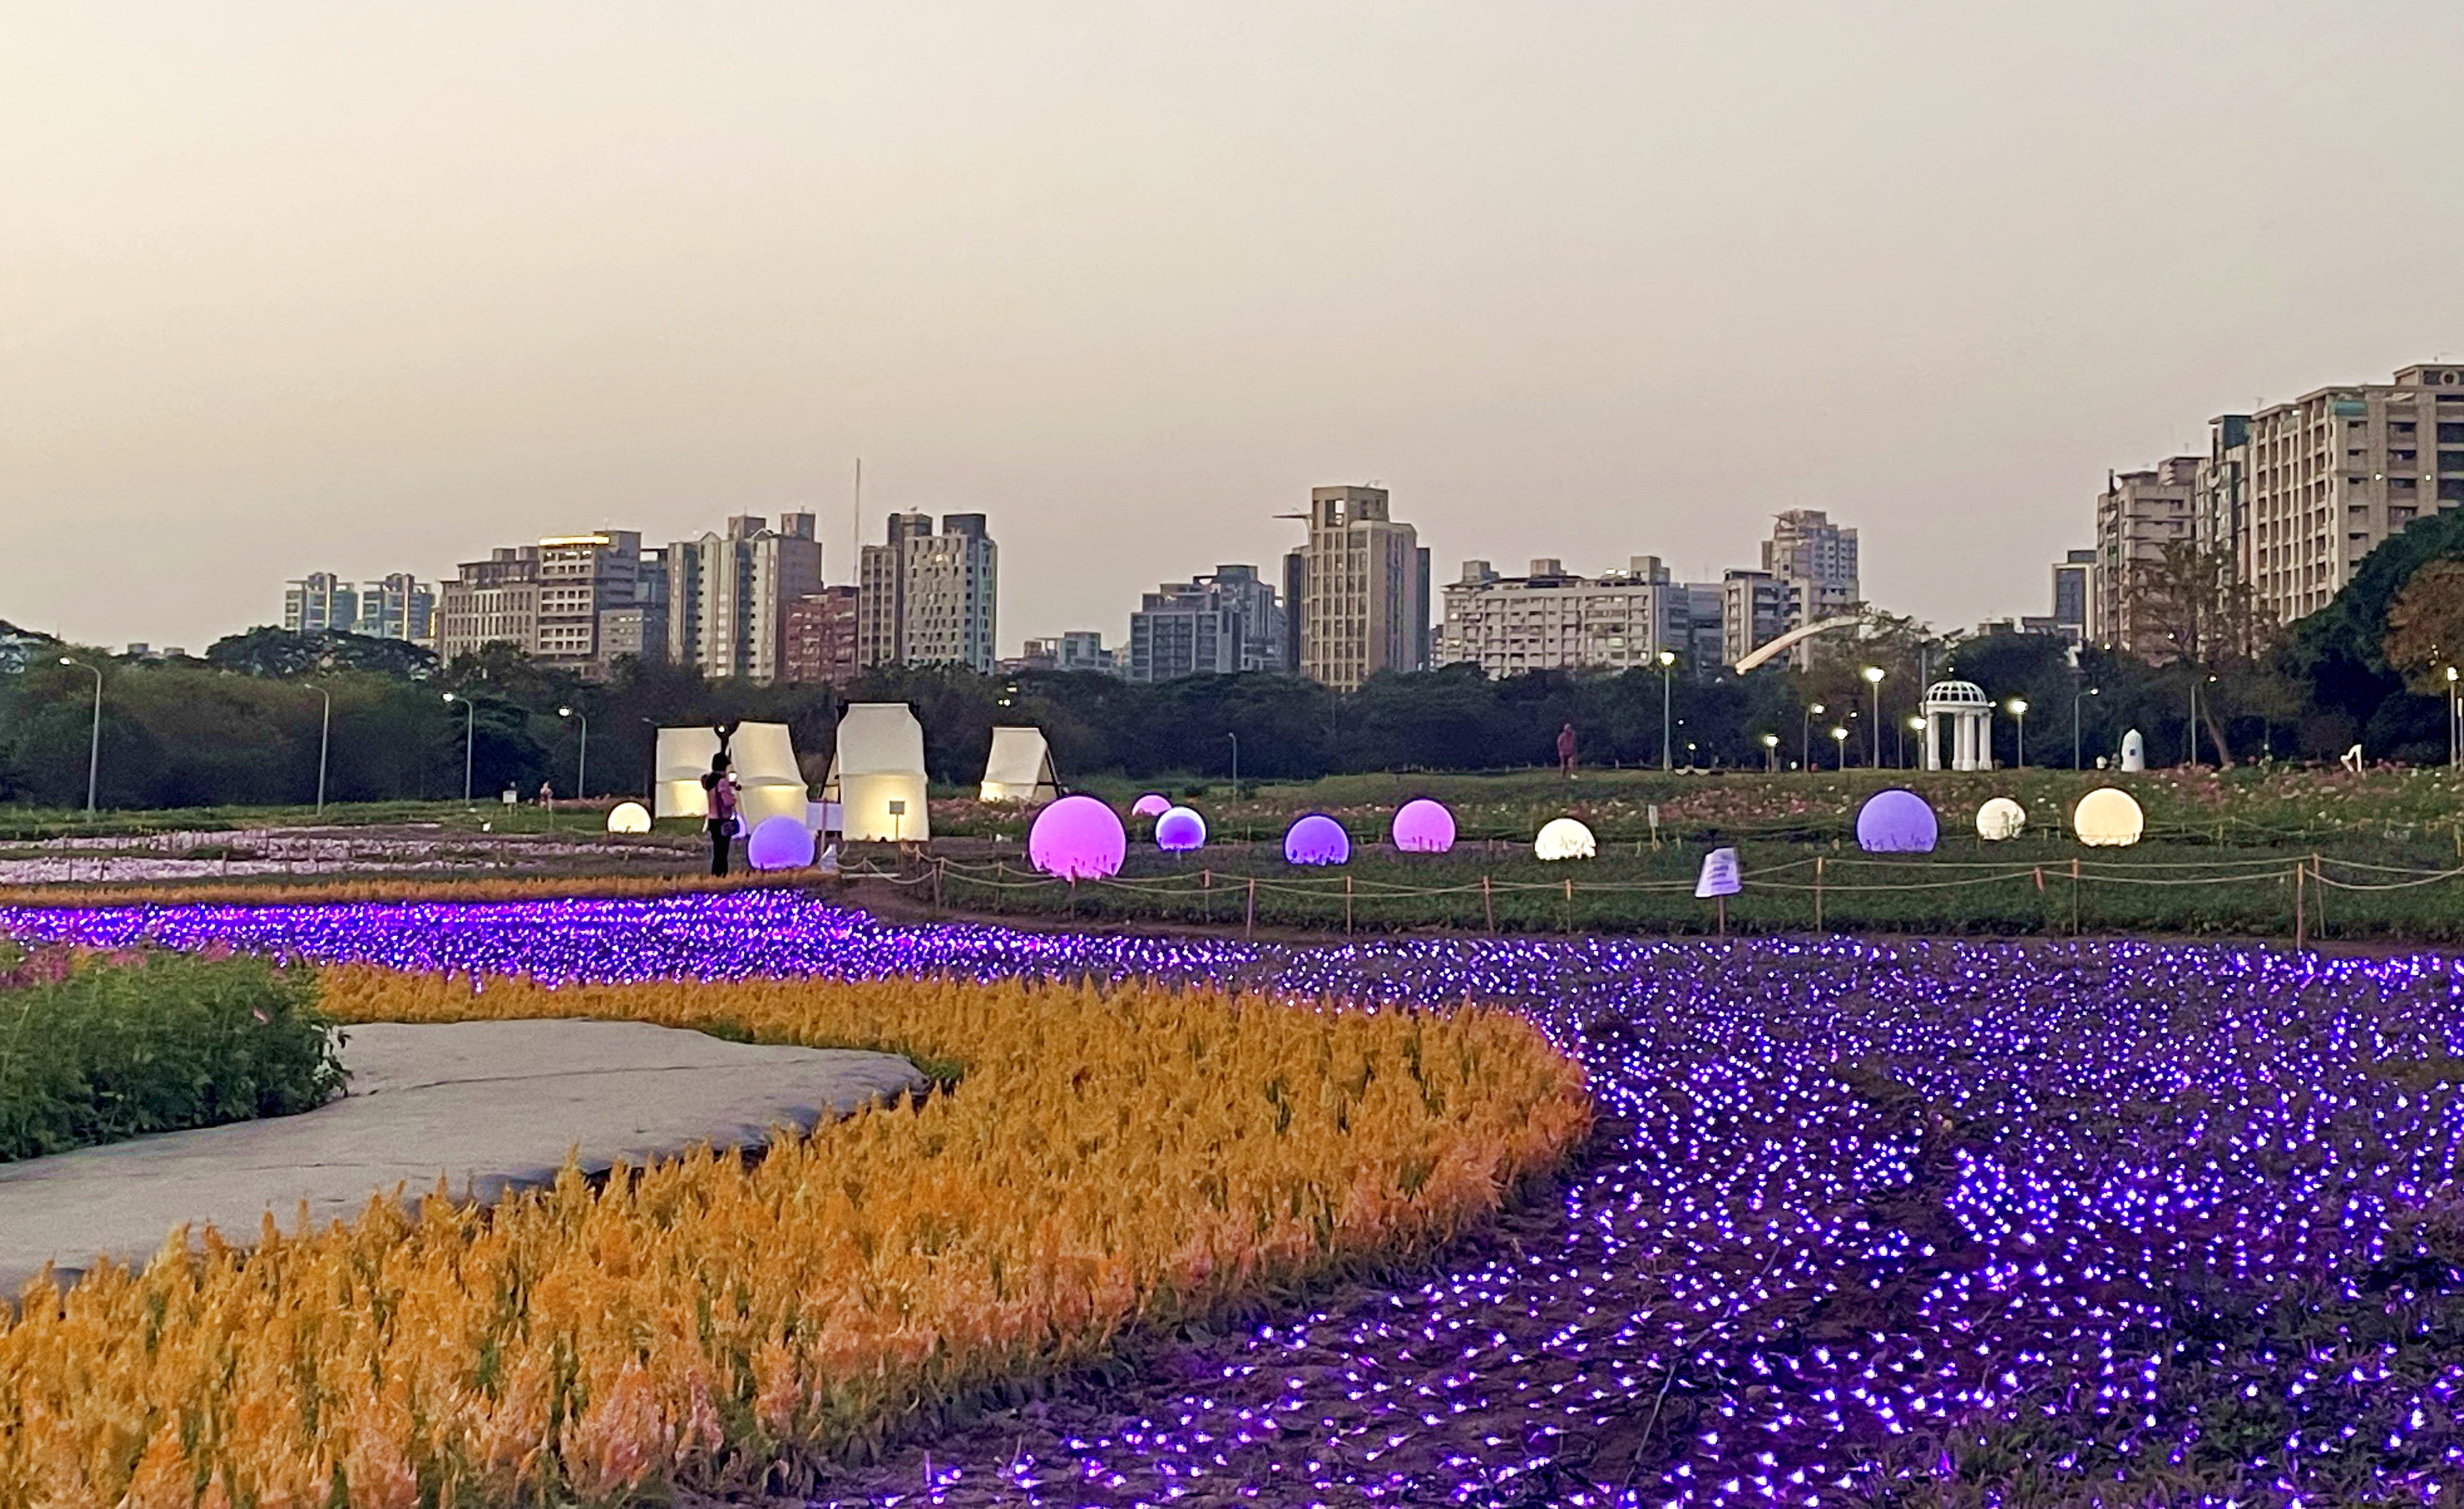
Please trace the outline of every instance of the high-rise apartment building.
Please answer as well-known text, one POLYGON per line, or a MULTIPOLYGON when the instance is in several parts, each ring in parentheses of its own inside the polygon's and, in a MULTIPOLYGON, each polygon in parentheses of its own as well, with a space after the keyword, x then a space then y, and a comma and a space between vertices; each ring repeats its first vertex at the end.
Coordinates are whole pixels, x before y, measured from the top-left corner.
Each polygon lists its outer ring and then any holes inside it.
POLYGON ((1068 631, 1057 636, 1024 639, 1022 654, 1017 659, 999 662, 1003 669, 1022 671, 1078 672, 1116 676, 1124 674, 1120 652, 1105 647, 1098 631, 1068 631))
POLYGON ((998 544, 989 537, 986 516, 973 513, 944 515, 937 536, 927 515, 909 512, 890 516, 886 544, 865 545, 860 553, 858 618, 859 653, 864 664, 963 664, 982 672, 993 669, 998 614, 998 544))
POLYGON ((454 579, 443 583, 436 613, 436 653, 446 661, 501 641, 532 654, 538 648, 539 545, 495 547, 487 559, 462 563, 454 579))
POLYGON ((367 636, 428 643, 432 637, 436 589, 431 585, 418 581, 410 573, 392 573, 383 578, 363 583, 358 595, 359 626, 357 632, 367 636))
POLYGON ((2142 567, 2160 559, 2168 544, 2195 542, 2203 457, 2184 455, 2166 458, 2151 469, 2112 475, 2097 504, 2097 542, 2087 588, 2091 629, 2089 637, 2101 645, 2143 653, 2154 649, 2145 627, 2135 622, 2133 581, 2142 567))
POLYGON ((859 653, 858 615, 859 588, 851 585, 827 586, 790 604, 786 611, 786 641, 781 679, 796 684, 829 684, 843 687, 851 683, 864 669, 859 653))
MULTIPOLYGON (((1289 607, 1299 621, 1299 669, 1303 675, 1338 690, 1354 690, 1376 672, 1419 670, 1425 662, 1430 641, 1426 563, 1413 526, 1391 520, 1389 493, 1380 487, 1334 486, 1312 489, 1308 542, 1297 553, 1300 591, 1289 607)), ((1293 572, 1287 557, 1287 581, 1293 572)))
POLYGON ((1197 675, 1223 675, 1285 669, 1286 613, 1274 588, 1249 565, 1219 565, 1215 572, 1179 583, 1166 583, 1143 596, 1140 609, 1131 616, 1128 677, 1133 681, 1157 682, 1197 675))
POLYGON ((646 663, 664 663, 669 652, 668 601, 668 550, 664 547, 643 548, 636 564, 632 603, 607 608, 600 615, 599 640, 602 662, 610 668, 626 657, 646 663))
POLYGON ((529 652, 535 661, 594 679, 605 676, 612 655, 603 643, 603 617, 610 611, 634 606, 642 554, 641 538, 637 531, 604 529, 584 534, 545 538, 538 544, 537 617, 529 652))
POLYGON ((359 620, 358 593, 350 583, 332 573, 313 572, 302 579, 287 583, 284 597, 283 628, 292 632, 316 632, 329 631, 357 632, 359 620))
POLYGON ((2391 384, 2325 388, 2249 415, 2245 444, 2217 456, 2217 465, 2237 461, 2247 468, 2247 529, 2232 545, 2262 612, 2278 623, 2289 623, 2323 607, 2348 581, 2362 557, 2419 518, 2464 503, 2464 366, 2418 365, 2397 371, 2391 384))
POLYGON ((1796 590, 1803 623, 1845 613, 1861 600, 1858 530, 1831 524, 1824 510, 1787 510, 1775 516, 1773 532, 1761 547, 1762 569, 1776 578, 1806 584, 1796 590))
POLYGON ((1735 567, 1725 572, 1721 584, 1721 661, 1732 666, 1757 649, 1790 631, 1801 617, 1802 591, 1795 587, 1798 579, 1781 578, 1767 570, 1735 567))
POLYGON ((787 610, 797 601, 823 588, 823 553, 811 513, 787 513, 774 530, 762 515, 729 518, 723 532, 671 544, 665 552, 668 591, 668 659, 698 668, 706 677, 770 682, 781 679, 785 660, 787 610))
POLYGON ((1676 582, 1659 557, 1632 557, 1627 567, 1590 578, 1566 571, 1560 559, 1534 559, 1524 578, 1502 577, 1484 560, 1465 561, 1461 578, 1443 589, 1443 621, 1436 654, 1439 664, 1474 663, 1492 678, 1541 670, 1590 668, 1617 671, 1656 665, 1663 649, 1690 664, 1695 649, 1693 630, 1694 591, 1676 582))

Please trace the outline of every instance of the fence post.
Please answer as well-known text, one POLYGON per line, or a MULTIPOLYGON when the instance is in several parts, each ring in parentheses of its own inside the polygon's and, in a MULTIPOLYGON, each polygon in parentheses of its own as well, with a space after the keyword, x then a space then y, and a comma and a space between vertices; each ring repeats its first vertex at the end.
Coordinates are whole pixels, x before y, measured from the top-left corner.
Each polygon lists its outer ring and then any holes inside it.
POLYGON ((2304 861, 2297 859, 2292 874, 2295 931, 2295 945, 2298 950, 2303 947, 2306 940, 2306 921, 2304 910, 2304 861))
POLYGON ((935 860, 934 880, 934 903, 936 909, 943 907, 943 881, 946 860, 937 856, 935 860))
POLYGON ((2080 929, 2079 903, 2081 873, 2079 857, 2074 855, 2070 862, 2071 932, 2074 938, 2079 936, 2080 929))
POLYGON ((1201 921, 1211 922, 1211 868, 1203 868, 1201 872, 1201 921))
POLYGON ((2325 912, 2326 890, 2320 855, 2315 853, 2310 857, 2310 873, 2318 899, 2313 905, 2312 932, 2323 941, 2327 933, 2327 920, 2325 912))
POLYGON ((1569 877, 1564 882, 1564 931, 1569 935, 1572 931, 1573 880, 1569 877))
POLYGON ((1815 857, 1814 911, 1814 931, 1822 931, 1824 910, 1823 901, 1824 856, 1818 854, 1815 857))
POLYGON ((1247 879, 1244 920, 1244 941, 1254 937, 1255 894, 1256 878, 1252 877, 1247 879))
POLYGON ((1345 925, 1345 932, 1348 937, 1353 932, 1353 879, 1348 873, 1345 877, 1344 906, 1345 925))
POLYGON ((1493 936, 1497 930, 1494 913, 1491 877, 1485 873, 1482 878, 1482 890, 1486 929, 1493 936))

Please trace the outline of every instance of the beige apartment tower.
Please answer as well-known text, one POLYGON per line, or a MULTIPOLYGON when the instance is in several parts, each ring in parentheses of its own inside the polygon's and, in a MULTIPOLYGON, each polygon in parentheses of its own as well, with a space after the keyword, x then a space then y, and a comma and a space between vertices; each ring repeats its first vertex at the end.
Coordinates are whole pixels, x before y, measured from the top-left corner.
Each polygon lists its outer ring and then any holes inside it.
POLYGON ((2203 457, 2185 455, 2166 458, 2151 469, 2112 475, 2097 504, 2097 544, 2089 572, 2087 638, 2103 646, 2145 654, 2156 649, 2146 629, 2133 621, 2131 584, 2140 567, 2159 560, 2167 544, 2196 540, 2203 457))
POLYGON ((1298 624, 1300 674, 1340 691, 1354 690, 1378 671, 1416 671, 1425 664, 1428 642, 1427 558, 1412 525, 1392 521, 1388 491, 1369 486, 1336 486, 1312 489, 1307 544, 1296 553, 1298 598, 1288 606, 1298 624))

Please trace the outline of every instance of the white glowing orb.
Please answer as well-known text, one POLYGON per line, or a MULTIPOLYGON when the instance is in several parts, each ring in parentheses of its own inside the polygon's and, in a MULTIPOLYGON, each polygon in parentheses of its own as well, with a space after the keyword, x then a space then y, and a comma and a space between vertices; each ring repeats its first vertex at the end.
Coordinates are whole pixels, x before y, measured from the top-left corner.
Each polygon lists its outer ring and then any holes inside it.
POLYGON ((1976 828, 1980 838, 1989 841, 2002 841, 2017 838, 2026 827, 2026 810, 2013 798, 1997 796, 1990 799, 1979 808, 1976 817, 1976 828))
POLYGON ((2073 815, 2074 830, 2081 844, 2101 847, 2123 847, 2137 843, 2144 833, 2145 820, 2141 806, 2126 792, 2111 787, 2092 790, 2079 802, 2073 815))
POLYGON ((814 863, 816 847, 814 832, 800 818, 773 815, 756 827, 746 844, 747 861, 754 869, 767 871, 809 867, 814 863))
POLYGON ((651 817, 647 809, 638 802, 627 801, 617 805, 607 813, 606 830, 609 833, 625 834, 646 833, 651 831, 651 817))
POLYGON ((1593 858, 1596 852, 1596 843, 1592 831, 1581 822, 1571 817, 1561 817, 1545 824, 1537 834, 1534 846, 1535 858, 1546 861, 1593 858))

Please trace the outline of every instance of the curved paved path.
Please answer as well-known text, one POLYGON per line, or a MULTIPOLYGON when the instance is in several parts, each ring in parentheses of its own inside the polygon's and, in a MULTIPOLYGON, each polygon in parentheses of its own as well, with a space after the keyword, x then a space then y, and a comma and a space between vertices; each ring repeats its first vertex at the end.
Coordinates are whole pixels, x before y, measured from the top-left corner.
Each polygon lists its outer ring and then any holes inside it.
POLYGON ((926 1083, 905 1057, 880 1053, 740 1045, 693 1032, 631 1023, 547 1020, 433 1025, 371 1024, 350 1028, 343 1056, 353 1075, 350 1095, 303 1115, 156 1136, 0 1165, 0 1296, 11 1297, 50 1261, 65 1280, 99 1254, 142 1263, 179 1224, 212 1225, 232 1240, 253 1240, 266 1211, 291 1231, 302 1202, 316 1224, 354 1218, 375 1194, 399 1187, 414 1202, 443 1178, 484 1204, 553 1179, 570 1152, 585 1172, 676 1154, 703 1142, 718 1147, 765 1146, 777 1126, 799 1130, 926 1083))

